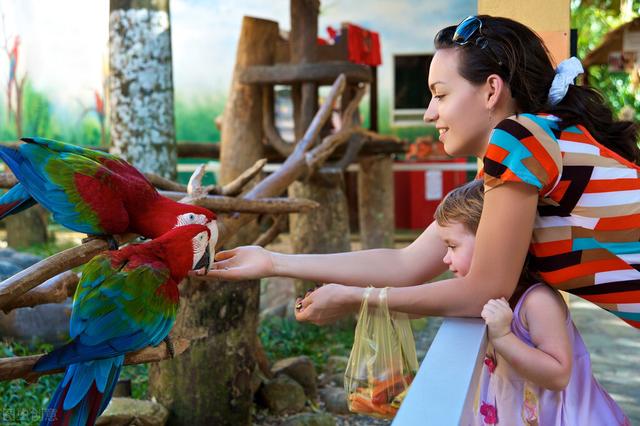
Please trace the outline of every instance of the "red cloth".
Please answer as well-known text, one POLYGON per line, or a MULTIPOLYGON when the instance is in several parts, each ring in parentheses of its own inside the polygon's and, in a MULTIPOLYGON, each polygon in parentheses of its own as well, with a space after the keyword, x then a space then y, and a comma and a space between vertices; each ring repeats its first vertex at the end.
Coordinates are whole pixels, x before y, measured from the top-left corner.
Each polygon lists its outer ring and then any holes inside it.
POLYGON ((349 59, 352 62, 360 64, 376 66, 381 65, 381 51, 379 38, 379 34, 376 32, 370 31, 353 24, 348 24, 347 26, 349 59))

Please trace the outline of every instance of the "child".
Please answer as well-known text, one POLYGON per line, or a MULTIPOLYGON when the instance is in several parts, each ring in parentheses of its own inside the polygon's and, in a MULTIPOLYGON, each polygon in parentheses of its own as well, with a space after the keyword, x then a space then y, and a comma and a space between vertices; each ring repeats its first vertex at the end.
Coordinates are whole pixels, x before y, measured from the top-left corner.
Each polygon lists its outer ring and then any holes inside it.
MULTIPOLYGON (((621 409, 597 382, 592 373, 589 354, 558 291, 545 284, 535 282, 527 273, 526 268, 514 293, 508 303, 504 298, 491 300, 485 305, 481 315, 488 325, 489 341, 474 408, 474 425, 588 425, 597 426, 630 425, 629 421, 621 409)), ((477 180, 452 191, 437 208, 435 216, 438 227, 438 234, 448 247, 443 260, 456 276, 463 277, 469 270, 474 250, 475 237, 483 207, 483 181, 477 180)))

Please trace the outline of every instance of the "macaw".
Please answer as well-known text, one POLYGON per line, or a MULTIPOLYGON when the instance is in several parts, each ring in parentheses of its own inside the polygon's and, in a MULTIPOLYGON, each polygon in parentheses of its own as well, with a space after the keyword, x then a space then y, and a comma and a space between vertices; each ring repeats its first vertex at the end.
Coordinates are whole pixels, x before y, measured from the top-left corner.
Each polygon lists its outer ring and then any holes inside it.
MULTIPOLYGON (((19 182, 0 198, 0 219, 23 210, 38 203, 51 212, 55 220, 69 229, 95 236, 109 236, 131 232, 150 238, 156 238, 176 226, 198 223, 207 225, 211 231, 210 248, 212 261, 218 234, 215 214, 206 208, 177 202, 161 195, 142 173, 125 161, 114 155, 52 140, 36 137, 21 139, 25 142, 16 148, 0 145, 0 156, 14 173, 19 182)), ((115 240, 111 239, 113 249, 115 240)))
POLYGON ((190 270, 198 269, 208 264, 210 231, 206 226, 197 224, 177 227, 158 238, 141 244, 132 244, 115 251, 108 251, 95 257, 86 264, 81 280, 75 292, 70 322, 70 342, 41 357, 32 369, 36 371, 66 369, 62 381, 54 393, 41 425, 92 425, 108 404, 123 364, 126 353, 157 345, 167 336, 175 321, 179 303, 178 285, 190 270))

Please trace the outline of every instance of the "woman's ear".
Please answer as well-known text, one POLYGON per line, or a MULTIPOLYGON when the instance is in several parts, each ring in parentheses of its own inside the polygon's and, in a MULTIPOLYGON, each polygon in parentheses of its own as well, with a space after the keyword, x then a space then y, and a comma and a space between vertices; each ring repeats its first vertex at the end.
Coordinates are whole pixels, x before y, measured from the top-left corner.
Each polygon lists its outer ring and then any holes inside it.
POLYGON ((509 90, 503 79, 499 75, 495 74, 490 74, 487 78, 485 85, 485 105, 487 108, 492 110, 496 108, 503 93, 504 92, 509 90))

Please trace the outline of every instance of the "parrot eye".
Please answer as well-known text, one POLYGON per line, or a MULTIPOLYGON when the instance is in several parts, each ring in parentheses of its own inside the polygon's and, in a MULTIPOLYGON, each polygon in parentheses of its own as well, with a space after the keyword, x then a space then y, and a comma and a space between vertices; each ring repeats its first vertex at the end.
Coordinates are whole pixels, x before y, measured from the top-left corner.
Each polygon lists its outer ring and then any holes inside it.
POLYGON ((195 217, 193 213, 189 215, 189 219, 193 220, 195 217))

